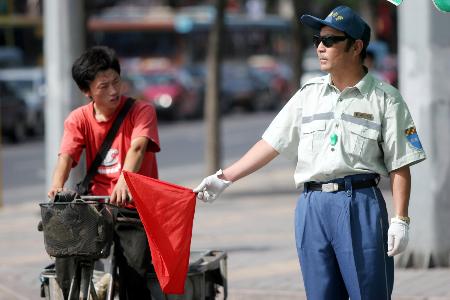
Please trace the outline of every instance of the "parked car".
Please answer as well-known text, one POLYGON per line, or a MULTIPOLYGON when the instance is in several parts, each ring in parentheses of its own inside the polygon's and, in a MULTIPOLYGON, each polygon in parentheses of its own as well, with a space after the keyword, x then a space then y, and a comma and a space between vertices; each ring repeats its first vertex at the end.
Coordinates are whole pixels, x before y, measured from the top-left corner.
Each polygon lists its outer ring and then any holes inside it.
MULTIPOLYGON (((272 102, 272 95, 270 91, 270 87, 260 78, 253 73, 248 65, 245 61, 228 61, 221 64, 221 68, 219 100, 220 110, 222 114, 227 113, 234 108, 243 108, 248 111, 264 109, 270 107, 272 102)), ((207 73, 205 64, 196 64, 184 67, 191 75, 199 88, 201 97, 200 103, 203 107, 204 100, 204 96, 206 92, 206 83, 207 73)))
POLYGON ((292 70, 286 65, 278 61, 270 55, 255 55, 248 58, 248 63, 252 74, 257 78, 269 89, 270 97, 266 103, 261 103, 260 107, 263 109, 276 109, 281 107, 288 99, 291 95, 293 89, 290 84, 293 74, 292 70))
POLYGON ((221 96, 230 104, 231 108, 241 107, 248 111, 260 110, 269 108, 272 104, 273 100, 270 88, 261 78, 252 73, 250 68, 246 63, 234 62, 227 62, 222 65, 221 82, 221 96))
POLYGON ((35 67, 37 68, 18 68, 4 69, 0 70, 0 82, 4 82, 6 84, 12 89, 25 101, 26 107, 26 113, 23 119, 25 127, 27 133, 34 135, 42 135, 44 131, 45 90, 44 73, 42 68, 35 67))
POLYGON ((13 142, 19 142, 23 141, 26 137, 26 127, 24 122, 26 113, 26 105, 24 100, 17 94, 15 90, 10 88, 5 82, 0 82, 0 100, 1 122, 1 127, 2 135, 9 137, 13 142))
POLYGON ((23 50, 19 49, 21 48, 6 46, 0 46, 0 68, 9 68, 18 66, 23 65, 24 61, 24 55, 23 50))
POLYGON ((199 95, 189 74, 181 70, 172 67, 165 69, 155 69, 138 72, 131 72, 125 75, 125 79, 131 83, 139 95, 141 99, 150 102, 155 106, 158 116, 163 119, 175 120, 195 117, 200 113, 197 111, 198 107, 199 95))

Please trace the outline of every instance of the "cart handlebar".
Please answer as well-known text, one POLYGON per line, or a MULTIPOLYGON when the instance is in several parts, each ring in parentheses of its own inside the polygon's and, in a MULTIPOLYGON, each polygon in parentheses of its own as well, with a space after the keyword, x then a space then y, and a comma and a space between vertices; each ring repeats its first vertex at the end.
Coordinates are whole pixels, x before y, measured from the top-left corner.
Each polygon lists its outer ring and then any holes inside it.
POLYGON ((110 199, 110 196, 93 196, 89 195, 87 196, 81 196, 79 197, 83 200, 100 200, 104 199, 105 201, 109 203, 110 199))

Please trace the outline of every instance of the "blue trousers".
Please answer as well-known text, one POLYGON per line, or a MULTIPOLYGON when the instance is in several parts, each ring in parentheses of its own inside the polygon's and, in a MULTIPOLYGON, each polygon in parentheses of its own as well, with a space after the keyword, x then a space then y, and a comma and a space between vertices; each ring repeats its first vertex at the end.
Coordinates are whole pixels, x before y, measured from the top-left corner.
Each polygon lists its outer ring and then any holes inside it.
POLYGON ((352 189, 352 182, 364 181, 375 178, 375 174, 348 176, 331 182, 345 183, 345 190, 331 193, 305 190, 298 201, 295 214, 295 230, 297 251, 303 276, 306 293, 309 300, 327 300, 352 299, 375 300, 390 299, 393 287, 394 273, 393 257, 387 257, 387 240, 388 220, 385 202, 379 189, 375 187, 352 189))

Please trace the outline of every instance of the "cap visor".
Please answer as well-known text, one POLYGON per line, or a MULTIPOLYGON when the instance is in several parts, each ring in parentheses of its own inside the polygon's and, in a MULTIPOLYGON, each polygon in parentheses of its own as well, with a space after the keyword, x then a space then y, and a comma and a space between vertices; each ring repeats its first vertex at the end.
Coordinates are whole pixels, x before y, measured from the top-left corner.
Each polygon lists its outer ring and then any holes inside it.
POLYGON ((320 30, 321 27, 329 24, 324 23, 324 21, 323 20, 313 16, 309 15, 303 15, 300 19, 303 24, 314 29, 320 30))
POLYGON ((336 27, 336 25, 326 21, 310 15, 303 15, 300 19, 303 24, 317 30, 319 30, 324 26, 328 26, 340 31, 344 31, 340 28, 336 27))

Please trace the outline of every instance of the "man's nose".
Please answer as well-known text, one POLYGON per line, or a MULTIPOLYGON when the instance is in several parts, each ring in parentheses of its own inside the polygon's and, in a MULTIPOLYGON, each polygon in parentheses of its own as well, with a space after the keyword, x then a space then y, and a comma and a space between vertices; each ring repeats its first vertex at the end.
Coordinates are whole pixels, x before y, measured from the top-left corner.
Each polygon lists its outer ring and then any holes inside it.
POLYGON ((317 49, 317 53, 321 53, 325 52, 326 48, 323 44, 321 41, 317 48, 316 51, 317 49))
POLYGON ((109 87, 109 94, 111 95, 115 95, 119 93, 120 89, 120 85, 112 84, 109 87))

